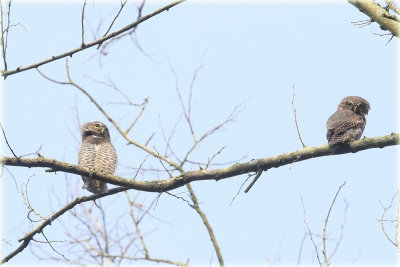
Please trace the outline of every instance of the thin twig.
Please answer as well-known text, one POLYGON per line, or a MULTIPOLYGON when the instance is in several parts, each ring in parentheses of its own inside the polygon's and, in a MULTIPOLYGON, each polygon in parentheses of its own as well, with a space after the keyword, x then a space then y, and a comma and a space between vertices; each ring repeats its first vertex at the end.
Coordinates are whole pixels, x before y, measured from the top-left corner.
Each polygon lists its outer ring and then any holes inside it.
MULTIPOLYGON (((197 79, 198 74, 203 67, 204 67, 203 62, 206 52, 206 50, 202 55, 200 62, 200 64, 194 71, 192 78, 192 80, 189 87, 189 94, 187 108, 188 117, 191 118, 192 102, 192 98, 193 88, 195 83, 197 79)), ((192 127, 191 130, 193 131, 192 127)))
POLYGON ((304 243, 306 239, 307 235, 307 233, 306 231, 300 243, 299 254, 298 253, 297 266, 299 266, 300 265, 302 252, 304 243))
MULTIPOLYGON (((185 119, 188 125, 194 142, 195 142, 196 144, 197 140, 195 136, 193 126, 191 120, 190 114, 187 110, 185 105, 181 94, 179 89, 178 78, 176 73, 171 63, 172 62, 169 62, 169 66, 172 73, 174 77, 175 81, 175 87, 181 106, 185 119)), ((190 100, 192 93, 191 91, 188 102, 189 102, 189 107, 190 105, 191 100, 190 100)), ((196 76, 196 71, 194 77, 195 78, 196 76)), ((192 85, 193 87, 193 79, 192 81, 192 85)), ((192 90, 192 87, 191 86, 190 91, 192 90)))
POLYGON ((151 257, 149 255, 149 252, 146 245, 144 241, 143 235, 142 235, 140 230, 139 227, 138 223, 134 215, 133 208, 133 201, 131 201, 129 196, 128 192, 125 192, 126 196, 128 200, 129 205, 130 215, 131 218, 134 223, 136 230, 136 232, 139 238, 142 245, 142 247, 145 253, 145 257, 147 258, 151 257))
POLYGON ((244 185, 248 180, 248 178, 249 180, 252 175, 253 177, 253 174, 249 174, 247 178, 245 180, 241 185, 237 193, 233 198, 231 201, 230 205, 231 207, 233 202, 240 193, 242 188, 244 185))
POLYGON ((396 222, 395 229, 396 236, 395 241, 392 240, 387 233, 384 226, 384 218, 386 214, 386 213, 392 206, 393 202, 395 198, 399 193, 399 190, 397 190, 395 194, 392 198, 390 203, 388 207, 386 207, 381 203, 383 210, 383 212, 380 220, 381 224, 381 226, 382 230, 386 237, 394 246, 399 247, 399 245, 397 242, 397 230, 398 222, 396 222))
MULTIPOLYGON (((137 104, 132 102, 126 94, 116 86, 109 76, 107 76, 107 82, 98 80, 86 75, 82 75, 86 78, 89 79, 94 82, 111 88, 120 94, 126 99, 127 103, 123 103, 123 104, 128 105, 139 107, 144 105, 146 100, 148 101, 149 96, 142 102, 144 103, 137 104)), ((111 104, 113 104, 112 101, 111 104)), ((120 104, 122 103, 117 103, 120 104)))
POLYGON ((140 144, 132 139, 126 134, 122 130, 114 120, 110 117, 96 100, 84 89, 73 81, 71 77, 69 69, 68 60, 66 60, 66 69, 68 80, 68 82, 64 82, 58 81, 48 77, 42 73, 38 70, 37 71, 45 78, 52 82, 57 83, 63 85, 71 85, 79 90, 87 96, 90 100, 96 107, 107 119, 107 120, 111 122, 115 128, 129 143, 134 145, 140 148, 155 157, 158 157, 173 167, 179 169, 179 165, 168 159, 168 158, 161 155, 151 150, 145 145, 140 144))
POLYGON ((250 192, 249 191, 261 175, 263 171, 261 168, 257 171, 257 173, 253 180, 245 190, 244 192, 246 193, 250 192))
MULTIPOLYGON (((400 217, 399 219, 400 213, 400 195, 398 192, 397 194, 397 209, 396 216, 395 233, 395 243, 398 244, 399 244, 399 239, 398 241, 399 235, 399 231, 400 217)), ((399 192, 399 189, 396 191, 399 192)))
POLYGON ((334 198, 332 202, 325 220, 325 222, 323 230, 323 252, 322 250, 324 257, 324 261, 326 265, 326 266, 330 266, 329 265, 326 248, 326 231, 327 225, 331 211, 338 195, 341 189, 346 183, 346 181, 344 181, 344 182, 338 189, 334 198))
POLYGON ((119 16, 121 12, 128 0, 124 0, 126 1, 122 3, 121 1, 121 6, 119 10, 113 20, 109 27, 105 33, 102 37, 106 36, 109 32, 114 24, 116 20, 119 16))
POLYGON ((32 69, 38 67, 56 60, 70 56, 76 53, 97 45, 102 43, 107 40, 111 39, 137 26, 143 22, 163 12, 168 10, 173 7, 187 0, 178 0, 163 7, 147 15, 142 17, 138 20, 120 29, 94 41, 74 49, 52 57, 25 67, 19 67, 14 70, 8 71, 2 71, 1 75, 5 78, 11 75, 32 69))
POLYGON ((321 260, 320 260, 317 246, 313 238, 312 232, 311 231, 307 223, 306 218, 306 214, 304 205, 303 201, 303 197, 301 197, 301 202, 303 210, 303 220, 306 227, 308 231, 308 233, 312 242, 314 246, 317 258, 320 266, 322 265, 321 260))
MULTIPOLYGON (((7 42, 5 41, 4 30, 3 20, 4 20, 3 14, 2 1, 0 0, 0 4, 1 22, 1 37, 2 53, 4 68, 5 71, 7 71, 6 51, 7 42)), ((7 32, 8 34, 8 29, 7 32)))
POLYGON ((148 97, 146 98, 145 99, 143 105, 140 111, 132 123, 127 129, 125 132, 125 134, 128 134, 130 130, 131 130, 138 120, 142 115, 147 105, 149 97, 148 97))
POLYGON ((222 151, 223 150, 227 147, 225 146, 223 146, 220 150, 213 155, 212 156, 212 157, 208 159, 207 166, 206 164, 205 169, 209 169, 207 168, 209 167, 211 163, 217 155, 219 155, 222 151))
POLYGON ((303 141, 300 133, 297 120, 296 111, 294 103, 295 93, 295 84, 293 84, 292 99, 292 101, 291 102, 294 114, 294 118, 297 131, 299 138, 303 146, 304 149, 306 146, 303 141))
POLYGON ((139 166, 139 167, 136 172, 135 177, 134 175, 133 180, 135 180, 137 176, 138 175, 140 170, 141 170, 143 165, 147 159, 149 155, 146 155, 146 156, 142 162, 139 166))
POLYGON ((41 232, 43 236, 46 240, 46 243, 50 245, 49 246, 53 249, 52 250, 61 256, 66 260, 69 261, 69 259, 68 259, 62 254, 56 250, 54 248, 51 244, 52 243, 48 240, 43 231, 41 232))
MULTIPOLYGON (((106 31, 102 37, 106 36, 109 32, 114 24, 116 20, 119 16, 121 12, 128 0, 125 0, 125 1, 123 4, 121 0, 121 5, 119 10, 111 23, 106 31)), ((99 43, 97 47, 98 50, 102 45, 104 43, 99 43)), ((116 38, 117 39, 121 38, 123 36, 121 35, 116 38)), ((139 17, 141 16, 137 17, 137 20, 141 18, 139 17)), ((132 30, 128 32, 126 32, 130 34, 132 30)), ((136 27, 132 29, 136 29, 136 27)), ((126 34, 122 34, 124 35, 126 34)))
POLYGON ((18 192, 18 187, 17 182, 13 174, 12 173, 7 167, 3 166, 2 166, 1 170, 2 170, 0 177, 4 176, 3 175, 3 169, 5 169, 9 174, 12 178, 14 182, 16 189, 17 194, 18 192))
POLYGON ((35 235, 42 232, 45 227, 49 225, 55 220, 59 217, 63 215, 66 211, 71 210, 77 205, 83 202, 91 201, 106 196, 115 194, 129 189, 127 188, 119 187, 111 189, 106 193, 99 194, 95 194, 88 196, 79 197, 51 215, 47 219, 34 229, 18 240, 20 242, 24 241, 18 248, 3 258, 0 262, 0 264, 7 262, 26 248, 33 237, 35 235))
POLYGON ((176 198, 177 199, 184 201, 187 205, 193 208, 194 208, 194 205, 189 202, 190 201, 182 197, 176 195, 169 192, 163 192, 166 193, 168 195, 169 195, 176 198))
POLYGON ((390 9, 392 10, 399 15, 400 15, 400 9, 396 7, 393 3, 394 1, 392 0, 388 1, 390 0, 385 0, 385 2, 389 5, 386 8, 386 10, 390 9))
POLYGON ((371 24, 374 21, 371 19, 366 19, 368 20, 363 20, 351 22, 354 26, 356 26, 360 28, 362 28, 366 26, 371 24))
POLYGON ((15 158, 17 158, 19 157, 15 154, 8 141, 4 130, 0 121, 0 126, 2 130, 4 138, 8 147, 13 155, 14 155, 15 158))
POLYGON ((85 9, 87 0, 84 0, 83 7, 82 7, 81 24, 81 46, 83 47, 85 46, 84 35, 84 21, 85 9))
MULTIPOLYGON (((25 205, 28 209, 42 220, 46 220, 46 218, 40 214, 31 206, 28 195, 28 184, 33 176, 30 176, 27 181, 25 185, 25 194, 24 191, 22 188, 22 183, 21 186, 21 192, 24 202, 25 205)), ((30 218, 29 219, 32 221, 30 218)), ((29 214, 28 215, 29 217, 29 214)))
POLYGON ((329 256, 328 261, 332 260, 331 259, 335 254, 343 238, 345 222, 346 222, 346 217, 349 204, 348 204, 345 199, 345 205, 344 212, 343 221, 341 225, 340 235, 335 247, 332 251, 331 255, 329 256))
POLYGON ((389 31, 395 36, 400 37, 400 19, 394 15, 390 14, 389 11, 380 6, 378 3, 372 0, 348 0, 349 3, 355 6, 358 10, 362 12, 370 18, 375 22, 378 23, 381 29, 389 31))
POLYGON ((173 129, 172 130, 169 135, 168 140, 165 134, 164 127, 163 127, 160 114, 158 114, 160 128, 163 139, 166 144, 164 155, 167 155, 168 151, 169 150, 175 158, 177 161, 181 162, 181 161, 178 156, 172 148, 170 144, 171 144, 171 141, 175 133, 181 119, 183 113, 181 113, 174 125, 173 129))

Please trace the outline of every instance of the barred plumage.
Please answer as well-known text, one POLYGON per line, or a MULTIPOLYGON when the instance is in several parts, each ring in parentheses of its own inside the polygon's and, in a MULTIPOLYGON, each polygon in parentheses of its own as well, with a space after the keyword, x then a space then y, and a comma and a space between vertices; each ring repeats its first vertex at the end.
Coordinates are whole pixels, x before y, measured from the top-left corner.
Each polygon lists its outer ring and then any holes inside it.
POLYGON ((343 99, 340 103, 336 112, 328 119, 327 124, 327 136, 328 144, 332 145, 348 143, 352 141, 360 139, 365 128, 366 122, 365 116, 368 112, 370 108, 369 102, 360 97, 356 96, 348 96, 343 99))
MULTIPOLYGON (((115 170, 117 162, 117 155, 115 149, 110 141, 110 135, 107 126, 99 121, 89 122, 82 125, 81 132, 82 140, 82 144, 79 149, 78 154, 78 165, 95 171, 103 172, 109 174, 113 174, 115 170)), ((94 193, 100 193, 107 192, 108 190, 106 183, 88 177, 82 176, 84 184, 82 188, 94 193)))

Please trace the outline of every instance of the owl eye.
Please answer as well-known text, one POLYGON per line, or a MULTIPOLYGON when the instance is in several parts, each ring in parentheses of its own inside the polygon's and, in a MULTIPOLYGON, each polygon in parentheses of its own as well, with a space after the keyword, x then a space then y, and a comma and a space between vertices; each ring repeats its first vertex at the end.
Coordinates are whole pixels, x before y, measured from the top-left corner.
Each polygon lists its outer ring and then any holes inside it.
POLYGON ((95 124, 94 127, 95 129, 99 129, 100 127, 100 125, 99 124, 95 124))

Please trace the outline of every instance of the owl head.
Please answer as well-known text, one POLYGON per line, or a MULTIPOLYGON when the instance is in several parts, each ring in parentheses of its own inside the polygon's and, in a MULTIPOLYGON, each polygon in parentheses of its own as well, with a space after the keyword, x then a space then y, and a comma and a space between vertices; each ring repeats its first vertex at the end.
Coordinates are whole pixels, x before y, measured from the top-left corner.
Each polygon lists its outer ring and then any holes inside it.
POLYGON ((337 111, 338 110, 351 110, 357 114, 362 115, 366 115, 370 109, 370 105, 368 101, 358 96, 347 96, 339 103, 337 111))
POLYGON ((106 125, 101 122, 97 121, 93 121, 95 122, 87 122, 83 124, 81 128, 81 132, 82 140, 89 136, 95 136, 102 137, 108 140, 110 140, 110 136, 109 131, 106 125))

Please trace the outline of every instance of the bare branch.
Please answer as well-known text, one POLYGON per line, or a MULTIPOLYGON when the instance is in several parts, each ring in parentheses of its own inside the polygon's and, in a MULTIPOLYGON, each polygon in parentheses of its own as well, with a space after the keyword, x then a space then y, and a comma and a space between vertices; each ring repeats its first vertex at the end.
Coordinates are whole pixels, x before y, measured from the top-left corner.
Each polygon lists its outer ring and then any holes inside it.
POLYGON ((33 238, 33 236, 37 234, 42 232, 45 227, 49 225, 55 220, 62 215, 67 211, 70 210, 77 205, 83 202, 91 201, 105 196, 115 194, 127 190, 127 188, 118 187, 120 188, 116 188, 110 189, 107 193, 90 195, 90 196, 79 197, 62 208, 49 217, 42 223, 37 227, 28 233, 22 238, 18 240, 19 242, 23 241, 23 243, 15 250, 0 261, 1 264, 7 262, 16 255, 24 250, 28 245, 33 238))
POLYGON ((336 147, 336 148, 325 145, 305 148, 293 152, 265 158, 252 160, 244 163, 238 163, 226 168, 211 170, 207 170, 203 169, 195 171, 183 172, 183 169, 180 175, 164 180, 142 181, 137 181, 117 176, 96 172, 71 164, 55 160, 42 157, 36 158, 17 158, 0 156, 0 165, 27 167, 46 167, 51 168, 48 172, 60 171, 85 176, 105 182, 137 190, 151 192, 165 192, 177 188, 194 181, 209 180, 217 180, 224 179, 251 172, 257 172, 260 168, 265 171, 271 168, 275 168, 313 158, 319 157, 352 153, 374 148, 382 148, 388 146, 398 145, 400 141, 400 135, 396 133, 392 133, 391 135, 361 139, 350 143, 349 145, 336 147))
POLYGON ((147 258, 149 257, 149 253, 146 245, 144 241, 143 236, 140 231, 139 226, 134 214, 133 209, 133 202, 130 198, 128 192, 125 191, 126 196, 129 204, 130 216, 132 220, 134 223, 136 230, 136 232, 139 238, 142 245, 143 249, 145 253, 145 257, 147 258))
MULTIPOLYGON (((182 109, 184 116, 188 125, 190 129, 191 134, 194 142, 197 142, 197 140, 194 133, 193 126, 191 122, 190 111, 187 110, 185 105, 181 94, 179 88, 178 82, 178 78, 176 73, 170 62, 169 63, 170 69, 174 77, 175 81, 175 87, 182 109)), ((190 88, 190 94, 188 102, 189 102, 189 109, 191 104, 191 100, 192 90, 193 84, 197 73, 195 70, 192 82, 192 86, 190 88)))
POLYGON ((331 255, 329 256, 328 261, 332 260, 331 259, 335 254, 343 238, 344 229, 346 218, 348 208, 349 204, 348 204, 345 199, 345 205, 344 212, 343 221, 341 225, 340 235, 335 247, 332 251, 331 255))
POLYGON ((399 244, 399 239, 398 241, 399 236, 399 232, 400 216, 400 195, 398 192, 397 197, 397 209, 396 216, 395 233, 395 243, 398 244, 399 244))
POLYGON ((127 129, 127 130, 123 133, 128 134, 130 130, 131 130, 138 120, 142 115, 147 105, 149 97, 145 98, 142 108, 132 123, 127 129))
POLYGON ((386 237, 394 246, 399 247, 399 244, 397 240, 397 235, 399 221, 395 220, 396 223, 395 228, 395 241, 392 240, 389 236, 385 229, 384 222, 386 221, 384 218, 386 214, 387 211, 391 208, 392 208, 393 202, 397 195, 398 197, 399 193, 399 190, 397 190, 395 194, 392 198, 390 203, 388 207, 386 207, 381 203, 383 210, 383 212, 380 221, 382 230, 386 237))
MULTIPOLYGON (((136 104, 138 103, 133 103, 125 93, 117 87, 110 77, 107 77, 107 82, 102 81, 98 80, 86 75, 84 75, 84 77, 89 79, 94 82, 111 88, 113 89, 125 98, 127 103, 123 103, 123 104, 127 105, 135 106, 137 107, 141 106, 146 105, 146 102, 148 102, 149 97, 145 98, 143 102, 144 103, 136 104)), ((116 104, 122 104, 122 103, 115 103, 116 104)), ((111 103, 111 104, 115 104, 113 103, 111 103)))
MULTIPOLYGON (((2 53, 4 68, 6 71, 7 69, 6 52, 6 45, 4 33, 4 27, 3 23, 4 17, 3 12, 2 1, 0 0, 0 4, 1 24, 1 37, 2 53)), ((8 34, 8 31, 7 32, 8 34)))
POLYGON ((114 24, 116 20, 119 16, 121 12, 128 0, 124 0, 126 1, 122 3, 121 1, 121 6, 119 10, 113 20, 109 27, 105 33, 102 37, 106 36, 109 32, 114 24))
POLYGON ((29 200, 28 191, 28 184, 32 176, 30 176, 27 181, 25 185, 25 194, 23 188, 21 183, 21 192, 24 202, 25 206, 29 209, 28 218, 32 221, 29 217, 29 213, 33 213, 37 216, 42 220, 46 220, 46 218, 41 215, 36 211, 35 210, 31 205, 29 200))
POLYGON ((292 100, 291 102, 294 114, 294 118, 297 131, 299 138, 303 146, 304 149, 306 146, 303 141, 300 133, 297 120, 296 111, 294 103, 295 93, 295 84, 293 84, 292 100))
POLYGON ((3 258, 0 262, 0 264, 3 264, 7 262, 15 256, 24 250, 28 245, 30 241, 29 239, 25 239, 21 245, 16 249, 12 252, 3 258))
POLYGON ((253 176, 256 174, 248 174, 248 176, 245 180, 241 185, 237 193, 233 198, 231 201, 230 206, 231 206, 233 202, 240 193, 242 188, 244 185, 248 180, 249 179, 251 179, 249 178, 253 176))
POLYGON ((246 193, 250 192, 249 191, 261 175, 263 171, 261 168, 257 171, 257 173, 253 180, 245 190, 244 192, 246 193))
POLYGON ((327 225, 332 208, 335 203, 337 197, 339 193, 342 188, 346 183, 346 181, 344 181, 344 183, 339 187, 333 200, 329 209, 327 216, 325 220, 325 224, 323 230, 323 252, 322 250, 324 257, 324 261, 326 265, 326 266, 330 266, 329 265, 326 248, 326 231, 327 225))
POLYGON ((84 18, 86 3, 88 1, 84 0, 83 6, 82 8, 81 25, 81 46, 83 47, 85 46, 84 37, 84 18))
POLYGON ((386 10, 390 10, 388 9, 392 10, 399 15, 400 15, 400 9, 396 7, 393 3, 394 1, 392 0, 388 1, 390 0, 385 0, 385 1, 388 6, 387 5, 386 10))
POLYGON ((314 246, 317 258, 320 265, 321 266, 322 264, 320 260, 318 251, 317 246, 313 238, 312 232, 311 231, 307 223, 306 218, 305 208, 304 206, 303 197, 301 197, 301 202, 303 210, 303 217, 304 223, 308 231, 308 233, 312 242, 314 246))
MULTIPOLYGON (((227 123, 233 120, 234 116, 235 116, 237 107, 235 107, 234 111, 230 114, 226 120, 207 132, 199 139, 196 138, 193 127, 191 119, 191 105, 193 86, 196 80, 198 73, 203 66, 202 63, 200 65, 194 72, 190 86, 190 90, 189 94, 187 107, 186 108, 182 97, 179 90, 178 81, 177 76, 170 62, 170 68, 175 78, 175 82, 177 94, 180 101, 183 113, 189 127, 194 142, 191 148, 187 152, 184 158, 180 163, 179 168, 177 168, 181 173, 181 175, 185 174, 183 170, 183 166, 187 161, 189 156, 194 150, 200 142, 220 128, 227 123)), ((191 185, 187 182, 186 186, 190 194, 193 203, 192 207, 194 208, 201 218, 207 230, 221 266, 224 266, 224 263, 221 252, 213 231, 204 212, 200 208, 197 198, 191 185)), ((167 149, 169 147, 170 139, 166 141, 167 145, 167 149)), ((172 149, 170 148, 171 151, 175 156, 177 158, 172 149)), ((163 133, 164 140, 166 140, 165 136, 163 133)), ((204 53, 202 59, 203 61, 204 53)))
POLYGON ((176 129, 182 117, 182 114, 184 113, 181 113, 176 122, 168 138, 168 140, 165 134, 164 128, 162 124, 160 114, 158 114, 160 128, 163 140, 165 141, 166 146, 165 150, 164 155, 167 155, 168 151, 169 150, 175 158, 176 160, 180 161, 179 157, 178 156, 174 151, 170 145, 172 139, 176 131, 176 129))
MULTIPOLYGON (((117 41, 127 36, 132 36, 132 34, 134 34, 137 28, 137 25, 130 30, 124 33, 119 35, 114 38, 103 43, 100 43, 97 48, 98 50, 100 47, 101 46, 102 47, 101 52, 101 54, 105 54, 108 53, 104 50, 110 46, 110 44, 115 43, 115 41, 117 41)), ((137 14, 136 20, 138 20, 142 17, 142 13, 145 2, 145 0, 143 0, 141 4, 138 7, 137 5, 138 12, 138 16, 137 14)), ((112 23, 107 31, 106 35, 109 31, 117 18, 122 10, 123 7, 127 1, 122 5, 122 1, 121 3, 121 7, 118 13, 114 19, 112 23)), ((143 49, 137 44, 139 50, 144 53, 143 49)))
POLYGON ((8 2, 7 21, 7 26, 5 29, 4 26, 3 22, 4 18, 3 13, 2 4, 1 0, 0 0, 1 16, 1 37, 2 53, 4 66, 4 70, 7 71, 7 67, 6 54, 8 43, 8 37, 9 31, 12 26, 20 25, 19 23, 12 25, 10 23, 10 16, 11 6, 12 0, 9 0, 8 2), (5 35, 3 34, 6 33, 5 35))
POLYGON ((400 36, 400 20, 396 16, 391 14, 377 3, 371 0, 348 0, 349 3, 353 5, 368 16, 375 22, 379 24, 382 30, 386 30, 391 32, 395 36, 399 38, 400 36))
POLYGON ((182 197, 176 195, 169 192, 165 192, 166 194, 171 196, 177 199, 181 200, 187 204, 189 206, 193 208, 194 208, 194 205, 189 202, 190 201, 182 197))
POLYGON ((204 212, 200 209, 197 198, 189 182, 186 186, 189 192, 193 202, 193 207, 199 215, 203 221, 209 234, 211 240, 215 250, 220 266, 224 266, 224 263, 220 249, 215 236, 213 230, 210 225, 204 212))
POLYGON ((222 151, 223 150, 227 147, 225 146, 223 146, 220 150, 213 155, 212 156, 212 157, 208 159, 207 166, 206 164, 205 169, 209 169, 207 168, 209 167, 211 163, 217 155, 219 155, 222 151))
POLYGON ((11 152, 14 156, 14 157, 18 158, 16 155, 8 142, 5 132, 2 126, 1 122, 0 121, 0 126, 3 133, 3 135, 7 145, 11 152))
POLYGON ((51 243, 47 238, 44 233, 42 229, 42 232, 41 232, 46 241, 47 245, 48 243, 49 245, 52 249, 52 250, 61 256, 66 260, 69 261, 69 259, 68 259, 62 254, 55 249, 54 248, 51 244, 51 243))
POLYGON ((163 7, 147 15, 142 17, 136 21, 120 29, 94 41, 80 46, 80 47, 74 49, 66 52, 59 55, 53 56, 52 57, 25 67, 19 67, 14 70, 9 71, 5 70, 0 74, 5 78, 11 75, 25 71, 31 69, 36 68, 40 66, 62 58, 68 57, 68 56, 72 57, 73 54, 80 52, 91 47, 102 43, 105 41, 115 37, 137 26, 143 22, 165 11, 167 11, 171 8, 187 0, 178 0, 163 7))
POLYGON ((145 151, 151 155, 157 158, 159 158, 166 162, 171 166, 179 170, 180 166, 169 159, 151 150, 145 145, 143 145, 135 141, 129 137, 128 136, 118 125, 105 111, 97 101, 84 89, 73 81, 70 75, 69 69, 68 60, 66 60, 66 69, 68 80, 68 82, 63 82, 52 79, 46 76, 38 70, 39 73, 45 78, 52 82, 57 83, 63 85, 69 85, 73 86, 85 94, 96 107, 107 119, 107 120, 111 122, 116 129, 129 143, 138 147, 145 151))

